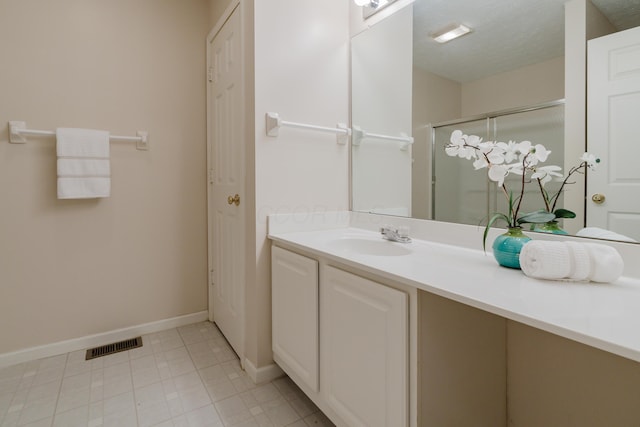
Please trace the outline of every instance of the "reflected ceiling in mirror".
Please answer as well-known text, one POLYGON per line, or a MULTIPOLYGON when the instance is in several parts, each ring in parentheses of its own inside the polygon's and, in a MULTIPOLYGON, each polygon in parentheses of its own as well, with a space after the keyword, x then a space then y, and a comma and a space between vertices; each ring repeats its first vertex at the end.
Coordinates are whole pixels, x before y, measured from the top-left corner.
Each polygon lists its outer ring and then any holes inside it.
MULTIPOLYGON (((438 1, 416 0, 414 4, 414 65, 451 80, 464 83, 541 62, 564 55, 564 8, 567 0, 485 0, 481 1, 467 0, 454 0, 438 1), (464 24, 473 29, 473 37, 460 38, 445 45, 434 43, 431 35, 453 23, 464 24)), ((619 31, 637 26, 640 19, 640 0, 592 0, 593 4, 603 13, 619 31)))

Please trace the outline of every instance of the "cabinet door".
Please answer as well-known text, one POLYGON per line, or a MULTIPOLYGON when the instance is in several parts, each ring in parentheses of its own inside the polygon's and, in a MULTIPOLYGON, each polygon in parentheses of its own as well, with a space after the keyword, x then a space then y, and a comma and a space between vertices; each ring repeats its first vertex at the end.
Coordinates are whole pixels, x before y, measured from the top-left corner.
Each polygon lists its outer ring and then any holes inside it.
POLYGON ((274 353, 274 358, 289 375, 301 381, 314 391, 318 392, 318 347, 319 343, 318 330, 318 262, 314 260, 275 246, 272 249, 272 349, 274 353))
POLYGON ((329 405, 349 426, 384 427, 400 427, 408 425, 408 299, 405 293, 332 267, 324 267, 321 273, 320 325, 321 373, 321 392, 329 405))

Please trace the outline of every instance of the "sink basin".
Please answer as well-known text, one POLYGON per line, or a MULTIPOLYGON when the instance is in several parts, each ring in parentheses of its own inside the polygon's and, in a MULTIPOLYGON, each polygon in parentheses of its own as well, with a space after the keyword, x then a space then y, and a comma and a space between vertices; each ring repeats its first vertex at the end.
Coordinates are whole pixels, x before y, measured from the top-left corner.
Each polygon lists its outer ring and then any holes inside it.
POLYGON ((382 239, 378 240, 364 238, 350 237, 335 239, 328 242, 329 246, 336 251, 376 256, 401 256, 410 254, 411 250, 407 245, 411 244, 397 243, 382 239))

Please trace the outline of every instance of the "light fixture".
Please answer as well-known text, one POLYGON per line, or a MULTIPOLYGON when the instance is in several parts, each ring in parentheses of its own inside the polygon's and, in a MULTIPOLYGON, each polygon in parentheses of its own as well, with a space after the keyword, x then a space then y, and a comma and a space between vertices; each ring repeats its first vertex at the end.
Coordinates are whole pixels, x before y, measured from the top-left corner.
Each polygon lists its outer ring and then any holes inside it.
POLYGON ((473 30, 465 25, 459 24, 452 24, 431 35, 434 40, 439 43, 444 43, 452 40, 462 36, 471 32, 473 30))
POLYGON ((385 6, 389 3, 395 1, 395 0, 390 1, 388 0, 354 0, 354 3, 359 6, 368 7, 366 8, 376 9, 381 8, 385 6))
POLYGON ((387 6, 393 3, 398 0, 354 0, 354 2, 357 6, 362 7, 363 11, 363 19, 366 19, 383 9, 387 6))

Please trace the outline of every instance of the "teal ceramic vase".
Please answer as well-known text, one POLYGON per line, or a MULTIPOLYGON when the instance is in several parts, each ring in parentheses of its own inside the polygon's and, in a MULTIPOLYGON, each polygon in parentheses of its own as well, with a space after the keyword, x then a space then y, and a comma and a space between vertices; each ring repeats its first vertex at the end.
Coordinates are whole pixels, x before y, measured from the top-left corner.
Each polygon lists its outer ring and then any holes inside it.
POLYGON ((536 224, 532 231, 548 233, 563 235, 567 235, 568 233, 560 227, 557 221, 550 221, 543 224, 536 224))
POLYGON ((522 248, 531 239, 523 233, 521 227, 516 227, 512 228, 509 228, 507 232, 496 237, 492 245, 493 254, 499 265, 510 268, 520 269, 519 255, 522 248))

